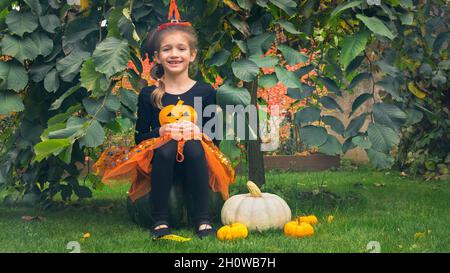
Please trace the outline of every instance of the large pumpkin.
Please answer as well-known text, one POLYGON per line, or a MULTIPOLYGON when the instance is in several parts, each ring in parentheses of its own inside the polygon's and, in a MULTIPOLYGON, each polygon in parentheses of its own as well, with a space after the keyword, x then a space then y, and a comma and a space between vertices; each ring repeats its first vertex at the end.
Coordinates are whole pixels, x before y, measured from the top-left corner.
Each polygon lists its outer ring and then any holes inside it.
POLYGON ((245 224, 249 230, 256 230, 261 231, 269 229, 279 229, 283 228, 285 224, 291 220, 291 210, 285 201, 280 197, 274 194, 268 193, 262 193, 255 183, 248 181, 247 183, 247 187, 250 193, 248 194, 241 194, 233 196, 226 201, 222 209, 221 214, 222 223, 226 225, 237 222, 245 224))
MULTIPOLYGON (((192 197, 183 191, 182 182, 176 179, 170 193, 169 200, 169 222, 173 227, 177 228, 193 224, 189 216, 193 206, 192 197)), ((154 222, 151 216, 152 209, 151 204, 152 192, 132 202, 128 197, 127 206, 128 212, 134 222, 146 228, 150 228, 154 222)), ((220 222, 220 211, 224 202, 220 194, 211 191, 209 196, 210 210, 209 209, 211 220, 214 222, 220 222)))

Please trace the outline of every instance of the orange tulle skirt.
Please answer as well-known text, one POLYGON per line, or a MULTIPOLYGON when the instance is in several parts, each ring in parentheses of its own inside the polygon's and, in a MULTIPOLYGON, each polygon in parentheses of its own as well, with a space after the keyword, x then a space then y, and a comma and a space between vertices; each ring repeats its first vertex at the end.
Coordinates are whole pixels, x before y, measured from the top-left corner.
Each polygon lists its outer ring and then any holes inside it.
MULTIPOLYGON (((153 156, 155 150, 171 140, 170 136, 163 136, 142 141, 140 144, 132 147, 121 147, 115 146, 103 152, 98 160, 93 167, 95 174, 102 177, 102 182, 110 186, 114 182, 131 183, 131 187, 128 193, 130 198, 133 202, 151 191, 151 175, 152 168, 151 164, 153 156)), ((209 184, 212 191, 220 193, 224 200, 228 199, 229 195, 229 185, 235 183, 235 171, 229 160, 212 141, 207 135, 202 134, 200 140, 205 153, 209 176, 209 184)), ((179 140, 176 158, 178 162, 184 161, 183 150, 185 140, 179 140)))

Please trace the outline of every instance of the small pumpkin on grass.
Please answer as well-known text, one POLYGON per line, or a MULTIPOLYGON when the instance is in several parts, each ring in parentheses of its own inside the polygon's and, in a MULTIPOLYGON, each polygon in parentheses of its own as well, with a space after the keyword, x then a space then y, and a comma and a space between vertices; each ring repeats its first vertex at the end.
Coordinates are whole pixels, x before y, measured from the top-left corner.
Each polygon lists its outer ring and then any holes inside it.
POLYGON ((306 222, 301 222, 299 218, 296 219, 296 220, 288 222, 284 227, 284 233, 286 236, 298 238, 302 238, 312 236, 314 235, 314 229, 312 225, 306 222))
POLYGON ((249 231, 256 230, 261 231, 273 228, 276 229, 282 229, 285 223, 291 220, 291 211, 288 205, 282 198, 274 194, 268 193, 262 193, 256 184, 251 181, 247 181, 247 187, 250 194, 237 194, 228 199, 223 206, 221 213, 222 222, 224 225, 238 222, 246 225, 249 231))
POLYGON ((231 223, 233 224, 226 225, 220 228, 217 232, 217 238, 222 241, 229 240, 241 239, 245 239, 248 235, 248 230, 246 226, 244 224, 240 223, 231 223))
POLYGON ((295 219, 298 219, 300 222, 309 223, 310 225, 314 225, 318 223, 318 220, 316 216, 314 215, 311 215, 307 216, 300 216, 295 219))

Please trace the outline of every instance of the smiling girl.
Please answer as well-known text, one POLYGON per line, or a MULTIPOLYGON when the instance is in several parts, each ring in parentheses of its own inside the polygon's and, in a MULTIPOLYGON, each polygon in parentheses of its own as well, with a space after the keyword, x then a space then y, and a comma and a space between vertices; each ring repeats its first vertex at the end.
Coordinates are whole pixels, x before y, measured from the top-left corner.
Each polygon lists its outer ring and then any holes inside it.
POLYGON ((182 178, 184 188, 194 201, 192 217, 196 234, 201 238, 210 235, 215 235, 215 229, 210 221, 209 208, 209 191, 220 192, 224 200, 228 198, 228 186, 236 180, 234 170, 229 161, 219 150, 212 134, 208 135, 202 132, 201 126, 207 123, 212 117, 201 117, 194 108, 194 98, 201 99, 203 109, 209 105, 216 105, 216 90, 209 84, 191 79, 189 75, 189 69, 196 59, 198 42, 196 32, 188 22, 175 21, 163 24, 149 34, 146 47, 156 63, 150 72, 152 78, 157 80, 157 85, 144 87, 139 94, 135 140, 136 146, 130 149, 120 149, 104 152, 95 166, 98 174, 103 176, 102 182, 130 177, 133 183, 128 195, 134 200, 150 192, 153 224, 151 231, 152 238, 156 239, 172 233, 169 221, 169 194, 175 178, 182 178))

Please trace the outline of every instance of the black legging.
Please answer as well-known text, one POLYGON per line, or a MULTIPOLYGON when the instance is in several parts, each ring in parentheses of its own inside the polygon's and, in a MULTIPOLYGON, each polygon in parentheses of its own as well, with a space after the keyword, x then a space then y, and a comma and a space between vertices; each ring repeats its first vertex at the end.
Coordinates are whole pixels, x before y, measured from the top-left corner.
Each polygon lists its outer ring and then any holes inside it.
POLYGON ((169 217, 169 196, 175 175, 182 175, 184 178, 184 189, 191 195, 193 202, 193 210, 192 217, 195 224, 205 221, 209 221, 208 206, 209 208, 209 177, 204 150, 199 140, 187 140, 184 146, 184 160, 180 163, 176 161, 177 147, 177 141, 172 140, 162 146, 154 150, 154 155, 152 161, 151 179, 152 211, 152 217, 155 222, 162 221, 168 221, 169 217))

